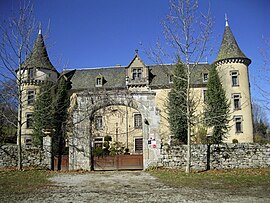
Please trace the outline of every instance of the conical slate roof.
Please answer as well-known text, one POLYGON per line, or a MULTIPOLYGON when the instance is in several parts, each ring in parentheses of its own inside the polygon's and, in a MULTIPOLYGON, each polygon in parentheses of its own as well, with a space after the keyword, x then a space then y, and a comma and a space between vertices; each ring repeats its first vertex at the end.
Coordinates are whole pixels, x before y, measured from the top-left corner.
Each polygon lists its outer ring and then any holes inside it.
POLYGON ((239 47, 227 22, 226 21, 226 25, 220 50, 219 51, 216 61, 232 58, 247 58, 243 52, 241 51, 239 47))
POLYGON ((41 31, 40 31, 37 38, 35 42, 32 50, 30 56, 26 59, 22 65, 22 68, 42 68, 54 71, 56 71, 56 70, 50 61, 48 56, 46 48, 41 31))

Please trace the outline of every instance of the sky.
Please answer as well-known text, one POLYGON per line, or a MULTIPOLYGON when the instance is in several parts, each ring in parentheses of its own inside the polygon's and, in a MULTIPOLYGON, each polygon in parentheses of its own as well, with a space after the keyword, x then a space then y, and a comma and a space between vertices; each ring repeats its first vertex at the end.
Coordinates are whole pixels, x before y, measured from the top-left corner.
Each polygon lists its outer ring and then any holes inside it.
MULTIPOLYGON (((147 64, 153 63, 144 52, 145 49, 149 49, 159 39, 164 42, 162 31, 161 21, 164 20, 169 10, 169 0, 71 0, 34 0, 34 9, 36 21, 42 23, 43 33, 45 33, 49 22, 50 28, 46 40, 47 49, 51 60, 55 67, 60 71, 64 68, 77 68, 100 67, 115 66, 117 63, 123 66, 128 65, 135 55, 135 50, 139 49, 139 54, 143 61, 147 64)), ((225 25, 224 16, 226 12, 229 20, 229 25, 242 51, 253 61, 249 68, 252 94, 255 98, 257 94, 255 82, 258 82, 254 76, 261 74, 259 70, 263 67, 263 60, 260 50, 263 46, 262 35, 266 38, 270 39, 270 0, 201 0, 198 8, 204 10, 210 5, 212 15, 214 19, 212 42, 214 51, 212 55, 207 58, 210 63, 214 61, 221 43, 225 25)), ((5 18, 11 14, 12 9, 16 9, 18 5, 18 0, 0 0, 0 19, 5 18)))

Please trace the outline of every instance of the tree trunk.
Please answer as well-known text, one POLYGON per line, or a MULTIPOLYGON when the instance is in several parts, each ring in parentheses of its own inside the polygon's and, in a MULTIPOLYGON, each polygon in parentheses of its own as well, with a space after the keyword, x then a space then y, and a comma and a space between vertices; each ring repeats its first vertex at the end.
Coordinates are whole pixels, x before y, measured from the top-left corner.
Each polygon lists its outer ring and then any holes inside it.
MULTIPOLYGON (((19 67, 19 71, 18 86, 18 119, 17 123, 18 129, 17 129, 18 149, 18 161, 17 168, 18 170, 22 170, 22 145, 21 143, 22 133, 21 129, 22 131, 22 92, 21 88, 22 84, 21 67, 19 67)), ((19 61, 20 63, 20 60, 19 61)))

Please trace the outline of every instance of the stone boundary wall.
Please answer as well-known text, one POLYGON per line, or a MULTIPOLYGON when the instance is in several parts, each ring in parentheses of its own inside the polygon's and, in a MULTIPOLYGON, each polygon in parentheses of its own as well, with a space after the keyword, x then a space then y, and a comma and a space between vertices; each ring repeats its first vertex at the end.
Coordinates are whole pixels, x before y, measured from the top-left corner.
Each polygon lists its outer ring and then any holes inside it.
MULTIPOLYGON (((45 150, 38 148, 22 148, 22 163, 23 167, 39 167, 43 168, 50 169, 51 162, 49 157, 47 155, 48 151, 47 153, 45 150)), ((15 167, 17 166, 18 159, 18 155, 17 153, 18 149, 17 145, 0 145, 0 168, 15 167)))
MULTIPOLYGON (((191 145, 191 169, 196 170, 219 169, 247 168, 261 168, 270 167, 270 144, 223 144, 219 145, 191 145)), ((186 158, 187 146, 185 145, 172 147, 167 145, 162 147, 161 151, 161 155, 158 161, 158 167, 179 168, 184 170, 186 166, 186 158)))

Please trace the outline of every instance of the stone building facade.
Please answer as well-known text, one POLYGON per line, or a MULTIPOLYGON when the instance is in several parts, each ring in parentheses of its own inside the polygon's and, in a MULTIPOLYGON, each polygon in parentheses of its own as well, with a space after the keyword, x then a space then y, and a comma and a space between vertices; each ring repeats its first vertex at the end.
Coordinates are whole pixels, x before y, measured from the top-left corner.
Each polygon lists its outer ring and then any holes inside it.
MULTIPOLYGON (((121 66, 102 68, 91 68, 71 70, 65 70, 62 74, 66 75, 72 85, 70 92, 70 129, 68 134, 69 156, 70 169, 74 170, 81 169, 89 170, 91 163, 90 155, 95 148, 104 147, 104 141, 109 135, 112 145, 131 154, 141 154, 143 158, 143 167, 156 166, 159 160, 162 146, 166 145, 171 143, 171 135, 167 119, 166 106, 167 96, 171 89, 174 64, 163 65, 146 65, 137 52, 128 66, 121 66)), ((231 103, 231 113, 230 130, 225 141, 230 143, 235 139, 241 143, 253 143, 253 130, 248 71, 248 66, 251 62, 240 49, 226 21, 226 25, 220 50, 215 63, 218 69, 220 77, 228 99, 231 103)), ((208 80, 209 64, 196 64, 192 79, 192 93, 198 103, 196 116, 199 121, 204 113, 204 97, 208 80)), ((42 53, 48 61, 44 64, 32 65, 36 75, 41 71, 49 79, 53 81, 57 79, 58 74, 49 61, 45 46, 41 35, 39 35, 29 60, 43 60, 44 58, 33 57, 34 53, 42 53)), ((38 89, 38 83, 30 83, 24 86, 25 92, 29 92, 29 89, 38 89)), ((24 139, 32 134, 28 128, 23 129, 24 139)), ((29 73, 32 66, 25 66, 29 73)), ((25 107, 24 114, 31 111, 25 107)), ((196 136, 196 128, 193 131, 196 136)), ((27 115, 25 118, 27 124, 27 115)))

